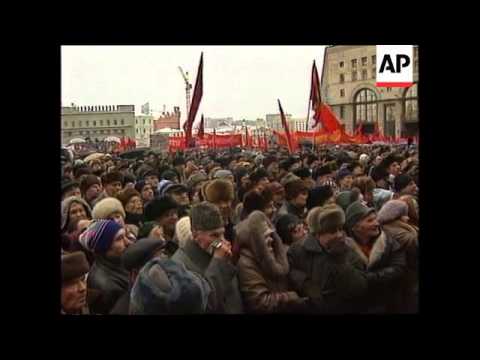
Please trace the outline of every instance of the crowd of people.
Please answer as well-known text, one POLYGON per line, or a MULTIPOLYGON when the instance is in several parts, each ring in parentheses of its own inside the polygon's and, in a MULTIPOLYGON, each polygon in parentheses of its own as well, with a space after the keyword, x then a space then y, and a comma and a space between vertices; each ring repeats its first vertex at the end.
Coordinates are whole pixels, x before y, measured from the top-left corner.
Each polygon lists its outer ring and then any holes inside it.
POLYGON ((232 149, 205 151, 195 149, 169 154, 158 154, 152 151, 137 159, 125 159, 105 153, 103 157, 86 162, 71 153, 62 156, 61 213, 61 314, 134 315, 218 313, 223 314, 307 313, 318 314, 413 313, 418 311, 418 242, 419 222, 418 199, 418 149, 411 145, 319 145, 314 150, 304 149, 293 154, 279 147, 266 151, 232 149))

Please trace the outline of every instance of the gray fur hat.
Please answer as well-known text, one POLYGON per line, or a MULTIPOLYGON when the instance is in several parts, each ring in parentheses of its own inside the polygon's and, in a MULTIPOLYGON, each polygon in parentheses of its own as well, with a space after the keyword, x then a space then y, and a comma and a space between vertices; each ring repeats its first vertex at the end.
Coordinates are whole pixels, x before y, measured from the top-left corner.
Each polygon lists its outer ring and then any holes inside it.
POLYGON ((209 231, 224 227, 224 223, 220 211, 217 206, 205 201, 192 207, 190 214, 191 226, 192 230, 209 231))
POLYGON ((322 207, 316 207, 311 210, 308 215, 306 220, 308 225, 309 231, 312 234, 326 233, 331 232, 339 228, 343 228, 345 221, 345 215, 342 209, 338 206, 334 204, 330 204, 322 207))

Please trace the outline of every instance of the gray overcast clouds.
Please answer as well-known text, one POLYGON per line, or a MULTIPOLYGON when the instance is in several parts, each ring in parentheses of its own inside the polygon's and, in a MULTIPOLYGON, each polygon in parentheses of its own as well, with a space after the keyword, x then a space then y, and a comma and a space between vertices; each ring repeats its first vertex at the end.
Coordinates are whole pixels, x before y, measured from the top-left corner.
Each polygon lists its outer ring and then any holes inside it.
POLYGON ((321 77, 324 50, 325 46, 62 46, 61 54, 62 58, 62 106, 69 106, 73 101, 77 106, 92 105, 111 105, 134 104, 136 113, 140 113, 140 106, 148 101, 155 112, 162 111, 164 103, 168 111, 172 111, 174 106, 180 106, 182 113, 182 124, 185 118, 185 84, 177 67, 180 66, 189 73, 190 82, 194 85, 201 52, 204 52, 203 98, 197 116, 197 122, 202 112, 207 117, 232 117, 236 119, 248 119, 265 118, 266 113, 278 113, 277 97, 281 100, 284 111, 296 117, 305 117, 307 112, 311 67, 314 59, 321 77))

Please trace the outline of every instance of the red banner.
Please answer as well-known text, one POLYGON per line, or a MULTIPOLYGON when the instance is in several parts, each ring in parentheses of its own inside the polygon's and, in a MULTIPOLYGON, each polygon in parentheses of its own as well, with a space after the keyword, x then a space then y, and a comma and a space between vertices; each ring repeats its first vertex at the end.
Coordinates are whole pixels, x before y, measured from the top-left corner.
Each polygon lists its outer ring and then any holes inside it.
MULTIPOLYGON (((217 135, 219 134, 204 134, 204 139, 196 139, 195 144, 196 147, 217 148, 225 148, 229 147, 242 146, 242 134, 217 135)), ((173 137, 173 136, 169 138, 169 151, 181 150, 185 149, 185 137, 173 137)))

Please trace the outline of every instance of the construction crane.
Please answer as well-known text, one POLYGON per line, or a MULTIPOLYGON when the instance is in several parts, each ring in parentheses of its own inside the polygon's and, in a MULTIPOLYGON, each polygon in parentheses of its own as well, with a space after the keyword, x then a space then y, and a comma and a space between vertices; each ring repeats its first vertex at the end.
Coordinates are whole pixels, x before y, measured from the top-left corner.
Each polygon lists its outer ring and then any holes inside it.
POLYGON ((185 82, 186 88, 186 115, 188 120, 188 118, 190 107, 190 94, 192 87, 188 79, 188 72, 184 73, 183 69, 180 66, 178 67, 185 82))

